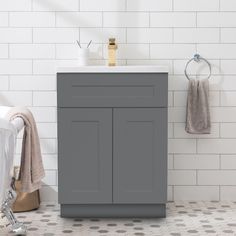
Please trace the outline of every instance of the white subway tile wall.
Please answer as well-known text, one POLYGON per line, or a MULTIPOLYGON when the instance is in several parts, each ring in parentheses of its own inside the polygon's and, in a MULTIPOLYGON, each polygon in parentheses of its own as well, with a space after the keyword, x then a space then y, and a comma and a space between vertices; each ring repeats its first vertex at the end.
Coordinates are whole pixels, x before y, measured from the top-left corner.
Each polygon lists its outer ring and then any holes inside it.
MULTIPOLYGON (((0 0, 0 104, 12 106, 19 105, 28 106, 34 114, 38 126, 46 174, 41 192, 43 201, 57 200, 57 157, 56 70, 57 66, 77 66, 77 50, 76 39, 80 40, 84 47, 92 38, 93 42, 91 49, 91 63, 104 65, 107 57, 107 43, 109 37, 116 37, 118 45, 118 63, 124 65, 144 64, 161 65, 167 65, 169 69, 169 117, 168 134, 169 140, 168 173, 168 200, 236 200, 236 194, 236 20, 236 0, 230 0, 83 0, 0 0), (190 135, 185 132, 185 111, 188 82, 184 75, 184 69, 186 62, 197 52, 207 58, 212 64, 212 76, 210 80, 210 100, 212 124, 212 133, 208 135, 190 135)), ((208 74, 208 68, 203 64, 192 64, 189 69, 189 73, 193 75, 196 73, 203 76, 208 74)), ((21 137, 18 140, 16 164, 20 161, 21 137)))

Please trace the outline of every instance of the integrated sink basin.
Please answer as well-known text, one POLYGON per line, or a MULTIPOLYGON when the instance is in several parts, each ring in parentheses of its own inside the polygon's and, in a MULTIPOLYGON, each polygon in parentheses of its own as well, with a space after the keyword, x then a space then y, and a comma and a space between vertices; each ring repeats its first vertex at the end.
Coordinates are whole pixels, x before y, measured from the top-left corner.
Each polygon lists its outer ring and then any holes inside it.
POLYGON ((151 66, 94 66, 74 67, 61 67, 57 69, 58 73, 104 73, 168 73, 168 67, 166 66, 155 66, 149 65, 151 66))

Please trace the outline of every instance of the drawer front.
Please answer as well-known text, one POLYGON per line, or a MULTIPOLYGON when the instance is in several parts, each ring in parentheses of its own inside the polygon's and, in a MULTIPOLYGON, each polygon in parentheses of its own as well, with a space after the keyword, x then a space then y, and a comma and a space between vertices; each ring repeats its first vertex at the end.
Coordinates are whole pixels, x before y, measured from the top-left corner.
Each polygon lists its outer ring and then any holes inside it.
POLYGON ((167 107, 168 93, 168 74, 166 73, 107 73, 58 73, 57 76, 58 104, 59 107, 167 107))

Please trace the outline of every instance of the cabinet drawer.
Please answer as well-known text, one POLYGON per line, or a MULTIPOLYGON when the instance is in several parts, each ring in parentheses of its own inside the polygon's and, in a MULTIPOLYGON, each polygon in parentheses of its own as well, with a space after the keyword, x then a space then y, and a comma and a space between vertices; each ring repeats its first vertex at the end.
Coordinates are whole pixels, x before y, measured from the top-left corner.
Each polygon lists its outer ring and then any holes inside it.
POLYGON ((93 73, 57 73, 57 80, 58 102, 58 107, 167 107, 167 100, 168 74, 166 73, 93 73))

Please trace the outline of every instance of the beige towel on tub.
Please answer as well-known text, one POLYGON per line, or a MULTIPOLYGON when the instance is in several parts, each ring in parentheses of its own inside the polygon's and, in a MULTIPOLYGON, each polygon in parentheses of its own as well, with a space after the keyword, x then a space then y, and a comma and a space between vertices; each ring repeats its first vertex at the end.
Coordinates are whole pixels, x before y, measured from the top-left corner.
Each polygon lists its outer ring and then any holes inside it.
POLYGON ((189 84, 187 101, 186 122, 186 129, 185 127, 186 132, 190 133, 191 134, 209 134, 211 130, 210 112, 209 107, 209 83, 208 79, 196 80, 198 79, 190 79, 189 84))
POLYGON ((42 159, 39 139, 36 124, 33 115, 30 110, 24 107, 13 107, 8 113, 6 118, 9 120, 12 120, 17 117, 21 117, 24 121, 25 125, 22 144, 21 161, 19 179, 21 182, 22 187, 20 191, 22 192, 26 192, 30 193, 37 190, 41 187, 41 181, 45 174, 42 159))

